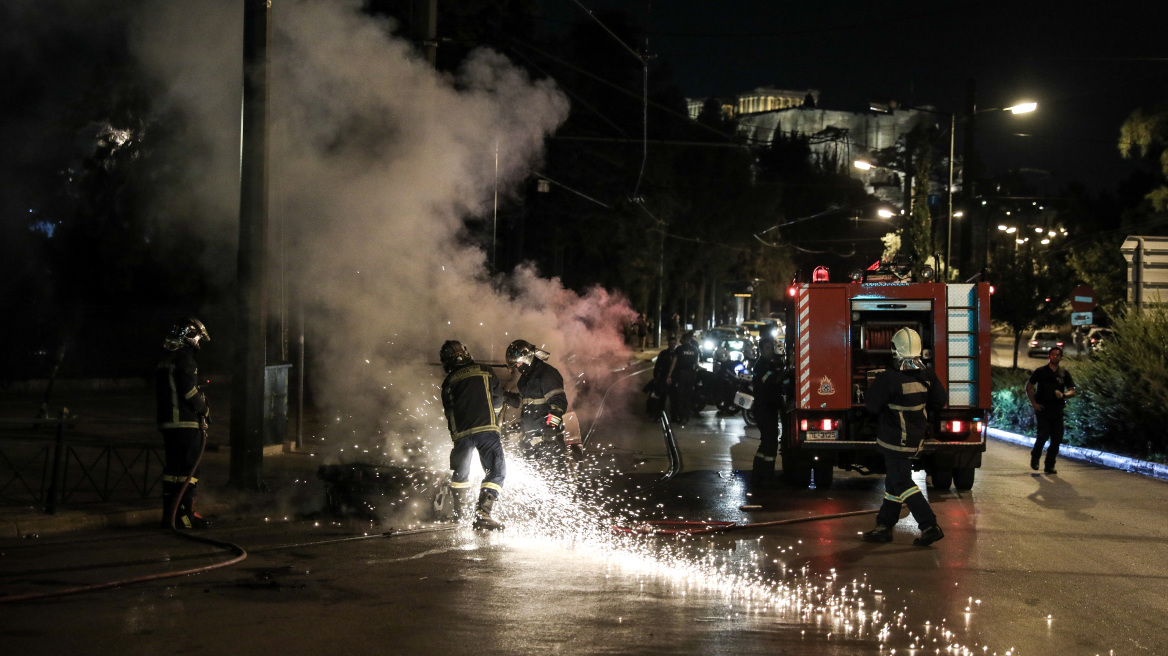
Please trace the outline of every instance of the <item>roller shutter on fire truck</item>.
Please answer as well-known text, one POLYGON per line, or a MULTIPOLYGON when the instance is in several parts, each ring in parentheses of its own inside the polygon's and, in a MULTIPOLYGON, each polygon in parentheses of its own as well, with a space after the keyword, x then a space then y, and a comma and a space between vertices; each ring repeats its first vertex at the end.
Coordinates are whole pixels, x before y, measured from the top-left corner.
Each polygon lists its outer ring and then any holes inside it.
POLYGON ((896 283, 810 283, 796 287, 788 350, 793 379, 781 446, 783 467, 796 487, 808 484, 813 469, 818 488, 830 483, 833 468, 880 474, 884 463, 875 446, 875 417, 864 408, 864 393, 870 381, 891 363, 891 336, 902 327, 911 327, 922 336, 926 365, 932 367, 948 390, 948 405, 931 419, 932 431, 915 463, 932 477, 935 487, 947 488, 953 480, 961 490, 971 486, 985 446, 985 429, 991 403, 989 356, 991 343, 988 284, 896 283))

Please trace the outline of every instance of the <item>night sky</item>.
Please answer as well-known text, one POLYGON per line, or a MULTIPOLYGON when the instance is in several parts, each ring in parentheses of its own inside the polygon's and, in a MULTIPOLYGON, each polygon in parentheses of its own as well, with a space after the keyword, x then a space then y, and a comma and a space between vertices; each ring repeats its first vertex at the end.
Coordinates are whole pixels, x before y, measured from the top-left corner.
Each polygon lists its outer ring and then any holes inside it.
POLYGON ((968 80, 975 80, 979 109, 1008 106, 1024 100, 1039 102, 1039 112, 1026 117, 990 112, 978 116, 976 148, 991 173, 1010 169, 1026 171, 1026 179, 1042 192, 1053 193, 1077 180, 1093 191, 1112 189, 1138 165, 1120 158, 1116 145, 1121 123, 1134 109, 1168 98, 1168 48, 1153 4, 1126 1, 1083 5, 1056 2, 950 1, 929 2, 728 0, 546 0, 548 21, 572 21, 586 15, 582 7, 598 11, 617 6, 648 26, 650 52, 669 67, 687 96, 734 95, 765 85, 785 89, 819 88, 821 108, 864 112, 869 102, 894 100, 906 105, 928 105, 945 112, 964 112, 968 80))

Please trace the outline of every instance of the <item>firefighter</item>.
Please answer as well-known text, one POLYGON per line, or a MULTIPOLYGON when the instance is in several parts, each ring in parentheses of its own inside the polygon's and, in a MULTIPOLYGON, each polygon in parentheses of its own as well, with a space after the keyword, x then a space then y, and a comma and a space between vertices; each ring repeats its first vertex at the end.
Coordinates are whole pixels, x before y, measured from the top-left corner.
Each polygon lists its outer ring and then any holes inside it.
POLYGON ((1056 346, 1051 349, 1048 355, 1049 360, 1048 364, 1037 368, 1028 379, 1025 389, 1035 413, 1037 428, 1037 437, 1031 453, 1030 467, 1037 471, 1043 448, 1049 438, 1050 443, 1046 454, 1044 473, 1051 475, 1056 474, 1055 462, 1064 433, 1064 407, 1067 399, 1075 396, 1076 388, 1070 372, 1060 367, 1063 349, 1056 346))
POLYGON ((697 381, 698 364, 700 359, 700 351, 694 339, 694 331, 688 331, 683 334, 681 342, 674 352, 674 357, 666 382, 673 387, 671 406, 674 417, 683 428, 687 424, 692 410, 694 389, 697 381))
POLYGON ((504 389, 491 368, 476 364, 466 347, 459 341, 447 340, 440 349, 440 360, 447 375, 442 384, 441 395, 443 408, 454 445, 450 455, 450 467, 453 471, 450 485, 456 519, 462 519, 468 499, 464 495, 471 485, 469 481, 472 453, 477 450, 485 476, 481 483, 473 528, 481 530, 502 530, 506 526, 491 516, 506 474, 506 469, 497 416, 502 406, 504 389))
POLYGON ((193 317, 185 317, 175 323, 169 336, 164 339, 163 346, 165 352, 156 369, 157 424, 164 440, 165 458, 162 477, 163 509, 163 526, 167 528, 199 529, 208 527, 211 523, 193 509, 200 475, 197 467, 204 445, 203 439, 209 408, 204 392, 198 387, 196 353, 203 343, 211 342, 205 324, 193 317))
POLYGON ((754 457, 751 479, 752 485, 765 486, 774 483, 775 463, 779 447, 779 423, 780 411, 784 404, 783 389, 783 380, 785 373, 782 360, 776 351, 774 339, 765 336, 759 343, 759 356, 755 362, 752 379, 753 403, 751 407, 760 432, 760 445, 754 457))
POLYGON ((877 447, 884 455, 886 475, 884 500, 876 519, 876 528, 862 535, 865 542, 889 542, 893 540, 893 528, 899 520, 901 504, 907 505, 922 532, 914 541, 914 545, 927 546, 941 539, 944 535, 928 502, 912 480, 911 459, 920 452, 929 424, 929 412, 939 410, 947 401, 947 395, 943 385, 931 369, 925 368, 921 360, 922 344, 919 334, 910 328, 902 328, 892 336, 893 367, 877 375, 867 390, 865 400, 867 411, 878 414, 877 447))
POLYGON ((506 349, 506 363, 521 374, 515 392, 507 392, 505 401, 513 407, 520 408, 520 423, 525 451, 530 455, 542 455, 564 450, 563 429, 563 417, 567 409, 567 398, 562 375, 556 368, 545 361, 549 354, 525 340, 515 340, 506 349))

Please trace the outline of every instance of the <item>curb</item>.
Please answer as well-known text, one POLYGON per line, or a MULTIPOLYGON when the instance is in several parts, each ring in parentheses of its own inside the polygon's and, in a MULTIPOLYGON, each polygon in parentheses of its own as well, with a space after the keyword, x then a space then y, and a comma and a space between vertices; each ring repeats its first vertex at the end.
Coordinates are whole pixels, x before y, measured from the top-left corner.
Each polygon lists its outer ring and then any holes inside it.
MULTIPOLYGON (((65 511, 53 515, 39 514, 30 514, 8 520, 0 519, 0 539, 32 538, 62 534, 91 529, 134 527, 156 525, 162 523, 162 508, 129 508, 122 510, 113 510, 96 513, 90 513, 82 511, 65 511)), ((231 511, 231 505, 220 503, 210 503, 199 509, 210 515, 220 514, 231 511)))
MULTIPOLYGON (((1058 456, 1074 459, 1128 472, 1135 473, 1163 480, 1168 480, 1168 465, 1146 461, 1087 448, 1073 446, 1064 444, 1060 446, 1058 456)), ((1033 447, 1036 439, 994 428, 988 428, 987 433, 990 437, 1023 446, 1033 447)))

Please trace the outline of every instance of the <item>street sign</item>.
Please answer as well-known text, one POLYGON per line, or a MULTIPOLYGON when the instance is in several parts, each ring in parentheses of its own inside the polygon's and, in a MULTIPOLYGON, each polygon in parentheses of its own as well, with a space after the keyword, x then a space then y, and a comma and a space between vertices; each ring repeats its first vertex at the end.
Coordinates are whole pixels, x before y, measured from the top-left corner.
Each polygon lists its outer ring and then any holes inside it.
POLYGON ((1076 312, 1071 314, 1071 324, 1075 326, 1084 325, 1091 325, 1093 322, 1093 313, 1088 311, 1089 312, 1076 312))
POLYGON ((1071 299, 1071 307, 1073 312, 1077 313, 1090 312, 1096 307, 1095 294, 1093 288, 1087 285, 1080 285, 1073 288, 1071 299))

